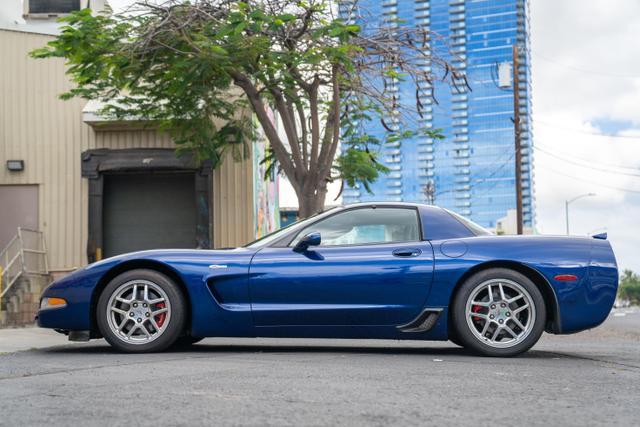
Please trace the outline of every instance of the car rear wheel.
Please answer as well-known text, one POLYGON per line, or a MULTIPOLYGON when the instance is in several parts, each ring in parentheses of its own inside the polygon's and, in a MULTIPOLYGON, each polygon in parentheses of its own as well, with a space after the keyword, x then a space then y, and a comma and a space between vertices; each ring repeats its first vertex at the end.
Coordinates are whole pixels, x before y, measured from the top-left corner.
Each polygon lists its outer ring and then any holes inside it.
POLYGON ((544 329, 546 310, 544 300, 541 293, 535 284, 525 276, 515 271, 501 268, 495 268, 480 272, 471 277, 463 283, 453 303, 452 319, 455 330, 454 335, 466 347, 484 355, 505 357, 518 355, 530 349, 539 339, 544 329))
POLYGON ((123 273, 107 284, 99 299, 97 307, 97 322, 101 333, 112 346, 119 350, 127 352, 147 352, 162 351, 176 342, 184 329, 186 314, 184 297, 176 284, 166 276, 153 270, 139 269, 123 273))

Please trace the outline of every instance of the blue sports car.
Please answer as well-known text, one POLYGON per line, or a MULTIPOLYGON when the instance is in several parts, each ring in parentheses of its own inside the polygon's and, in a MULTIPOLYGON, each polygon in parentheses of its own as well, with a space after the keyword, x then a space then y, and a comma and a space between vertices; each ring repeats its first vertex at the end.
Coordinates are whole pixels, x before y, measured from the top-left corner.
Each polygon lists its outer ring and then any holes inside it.
POLYGON ((530 349, 545 331, 556 334, 568 334, 595 327, 606 319, 614 302, 619 280, 614 254, 605 234, 591 237, 495 236, 468 220, 442 208, 418 204, 394 203, 366 203, 334 208, 288 226, 240 248, 220 250, 159 250, 131 253, 99 261, 56 281, 44 291, 38 316, 38 325, 67 334, 72 341, 103 337, 116 349, 127 352, 161 351, 172 346, 189 345, 205 337, 373 338, 378 339, 448 340, 486 356, 514 356, 530 349))

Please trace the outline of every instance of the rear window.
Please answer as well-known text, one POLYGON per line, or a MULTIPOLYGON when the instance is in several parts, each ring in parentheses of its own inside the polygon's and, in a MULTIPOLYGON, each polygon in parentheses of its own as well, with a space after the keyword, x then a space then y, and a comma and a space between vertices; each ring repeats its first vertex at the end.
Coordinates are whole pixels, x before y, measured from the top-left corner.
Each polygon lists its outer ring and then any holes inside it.
POLYGON ((493 233, 479 225, 468 219, 452 211, 445 209, 451 215, 460 222, 477 236, 481 236, 492 235, 493 233))

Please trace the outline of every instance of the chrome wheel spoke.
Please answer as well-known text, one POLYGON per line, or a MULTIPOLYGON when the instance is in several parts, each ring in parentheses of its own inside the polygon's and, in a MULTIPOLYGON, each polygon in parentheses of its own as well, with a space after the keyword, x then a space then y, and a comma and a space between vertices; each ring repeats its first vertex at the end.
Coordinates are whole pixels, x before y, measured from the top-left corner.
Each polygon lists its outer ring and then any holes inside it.
POLYGON ((474 312, 470 313, 471 318, 476 317, 483 319, 487 319, 488 322, 489 317, 485 314, 481 313, 474 312))
POLYGON ((111 311, 112 311, 126 317, 128 315, 127 311, 120 309, 116 307, 111 307, 111 311))
POLYGON ((140 326, 139 329, 142 330, 147 337, 151 337, 151 335, 147 329, 144 325, 144 324, 140 326))
POLYGON ((472 305, 475 305, 483 307, 489 307, 490 303, 489 302, 477 301, 473 301, 472 305))
POLYGON ((505 301, 509 304, 513 303, 524 297, 524 295, 520 293, 514 297, 507 300, 505 301))
POLYGON ((524 304, 524 305, 514 310, 513 309, 513 314, 515 315, 523 311, 524 310, 529 308, 529 304, 524 304))
POLYGON ((494 331, 490 339, 492 340, 490 341, 495 341, 499 333, 501 328, 499 327, 497 327, 494 331))
POLYGON ((160 328, 154 318, 153 317, 149 319, 149 320, 153 327, 154 327, 155 331, 158 331, 160 328))
POLYGON ((525 327, 520 321, 520 320, 515 317, 512 318, 512 319, 515 324, 522 330, 526 329, 525 328, 525 327))
POLYGON ((138 329, 138 325, 136 324, 134 324, 129 331, 126 336, 127 338, 131 338, 132 337, 134 332, 138 329))
POLYGON ((486 322, 485 320, 485 324, 482 330, 481 335, 483 337, 485 337, 491 323, 488 319, 486 322))
POLYGON ((122 321, 117 327, 117 328, 119 332, 123 332, 123 329, 124 327, 130 319, 126 317, 122 319, 122 321))
POLYGON ((503 329, 507 331, 512 337, 517 339, 518 336, 509 326, 505 325, 504 327, 503 325, 503 329))

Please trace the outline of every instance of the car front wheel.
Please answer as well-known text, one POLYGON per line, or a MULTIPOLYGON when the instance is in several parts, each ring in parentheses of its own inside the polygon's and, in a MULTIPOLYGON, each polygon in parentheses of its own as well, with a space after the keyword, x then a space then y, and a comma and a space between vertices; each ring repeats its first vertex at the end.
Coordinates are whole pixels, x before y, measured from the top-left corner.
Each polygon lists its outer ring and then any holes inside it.
POLYGON ((544 329, 546 310, 544 300, 541 293, 535 284, 525 276, 515 271, 501 268, 484 270, 471 277, 462 284, 453 303, 452 319, 456 337, 468 348, 484 355, 505 357, 518 355, 530 349, 539 339, 544 329))
POLYGON ((153 270, 139 269, 123 273, 107 284, 99 299, 96 311, 97 323, 101 333, 110 344, 118 350, 135 353, 161 351, 172 345, 180 337, 185 324, 186 310, 184 298, 178 286, 166 276, 153 270))

